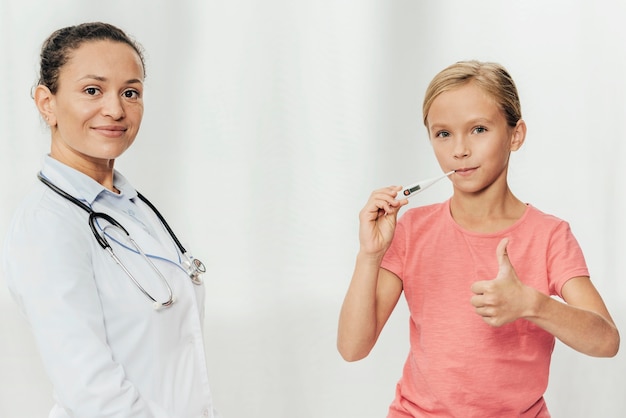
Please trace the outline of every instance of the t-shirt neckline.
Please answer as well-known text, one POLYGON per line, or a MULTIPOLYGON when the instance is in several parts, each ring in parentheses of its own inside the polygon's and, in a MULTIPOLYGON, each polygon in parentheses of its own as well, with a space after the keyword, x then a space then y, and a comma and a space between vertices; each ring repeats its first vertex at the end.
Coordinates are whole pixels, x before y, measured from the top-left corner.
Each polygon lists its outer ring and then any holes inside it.
POLYGON ((464 228, 456 222, 452 216, 450 208, 451 197, 444 202, 444 209, 446 213, 446 217, 453 227, 458 230, 464 234, 469 236, 489 238, 490 237, 496 237, 504 235, 517 228, 523 223, 532 209, 532 205, 528 203, 525 203, 526 207, 524 212, 520 218, 516 220, 513 224, 505 228, 498 231, 486 233, 472 231, 464 228))

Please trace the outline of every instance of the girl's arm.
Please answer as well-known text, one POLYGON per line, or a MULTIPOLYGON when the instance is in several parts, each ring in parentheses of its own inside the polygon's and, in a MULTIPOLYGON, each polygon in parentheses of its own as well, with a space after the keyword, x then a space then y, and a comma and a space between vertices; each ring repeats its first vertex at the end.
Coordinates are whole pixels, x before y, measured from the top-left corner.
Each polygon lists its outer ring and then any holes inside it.
POLYGON ((374 191, 359 215, 360 224, 359 231, 360 248, 351 282, 342 307, 339 320, 337 346, 340 353, 345 360, 350 361, 360 360, 368 355, 395 306, 402 291, 402 282, 396 275, 380 267, 384 255, 392 241, 399 209, 409 201, 394 199, 400 187, 389 187, 374 191))
POLYGON ((508 240, 504 238, 497 248, 497 255, 499 263, 499 271, 496 279, 476 282, 472 287, 473 296, 471 300, 476 312, 489 324, 497 327, 521 318, 527 319, 553 335, 567 345, 584 354, 599 357, 611 357, 616 355, 619 349, 620 339, 618 331, 601 297, 588 277, 582 276, 572 278, 563 285, 561 292, 565 304, 531 287, 525 285, 519 280, 506 252, 508 240))
POLYGON ((534 296, 531 311, 527 319, 554 335, 565 344, 578 351, 585 354, 598 357, 612 357, 616 355, 619 349, 620 341, 619 333, 600 295, 588 277, 576 277, 567 281, 561 289, 565 304, 533 289, 534 296))

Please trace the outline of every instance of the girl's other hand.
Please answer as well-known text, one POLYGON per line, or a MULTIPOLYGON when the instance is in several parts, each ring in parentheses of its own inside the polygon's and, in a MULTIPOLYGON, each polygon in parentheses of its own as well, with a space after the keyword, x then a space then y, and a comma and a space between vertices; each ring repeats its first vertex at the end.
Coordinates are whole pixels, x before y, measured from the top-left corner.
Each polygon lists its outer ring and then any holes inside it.
POLYGON ((402 188, 399 186, 391 186, 373 191, 368 201, 363 209, 359 213, 360 226, 359 231, 359 236, 361 251, 366 254, 373 255, 382 256, 390 245, 393 237, 397 220, 397 214, 401 207, 408 203, 407 199, 396 200, 396 195, 402 188))

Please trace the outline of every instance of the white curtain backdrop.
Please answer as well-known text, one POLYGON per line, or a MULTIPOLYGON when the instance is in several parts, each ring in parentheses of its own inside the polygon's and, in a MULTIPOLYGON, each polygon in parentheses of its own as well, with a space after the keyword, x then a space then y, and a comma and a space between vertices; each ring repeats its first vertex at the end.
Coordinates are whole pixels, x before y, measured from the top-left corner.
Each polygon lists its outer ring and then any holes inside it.
MULTIPOLYGON (((437 71, 456 61, 473 58, 500 62, 510 70, 518 85, 529 130, 525 146, 511 157, 510 184, 523 201, 569 221, 584 251, 595 282, 623 334, 626 330, 626 194, 620 162, 626 153, 626 6, 619 0, 436 1, 382 0, 81 1, 0 0, 0 240, 4 237, 13 208, 35 181, 35 175, 49 146, 49 135, 29 96, 35 81, 39 48, 46 35, 60 27, 98 19, 116 24, 135 37, 146 49, 148 72, 144 121, 136 143, 117 163, 117 168, 159 207, 186 245, 208 265, 207 290, 206 352, 217 406, 225 418, 384 418, 408 349, 408 316, 402 299, 369 357, 357 363, 344 363, 335 348, 337 318, 358 248, 358 213, 372 189, 391 184, 404 184, 440 173, 421 122, 421 103, 426 86, 437 71)), ((554 418, 626 417, 626 347, 615 359, 588 358, 557 342, 546 399, 554 418)), ((0 417, 45 417, 52 403, 51 391, 25 320, 20 316, 0 276, 0 417)), ((413 206, 444 200, 452 189, 442 182, 411 202, 413 206)))

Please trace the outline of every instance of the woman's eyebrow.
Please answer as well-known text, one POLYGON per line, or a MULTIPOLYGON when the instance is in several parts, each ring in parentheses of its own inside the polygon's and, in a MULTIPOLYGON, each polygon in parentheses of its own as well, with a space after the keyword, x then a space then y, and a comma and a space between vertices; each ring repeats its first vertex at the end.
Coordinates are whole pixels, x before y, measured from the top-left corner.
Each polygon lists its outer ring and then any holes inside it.
MULTIPOLYGON (((101 76, 90 74, 80 77, 79 81, 90 79, 93 80, 104 82, 108 81, 108 78, 101 76)), ((127 84, 143 84, 143 81, 140 79, 133 78, 135 79, 130 79, 125 82, 127 84)))

